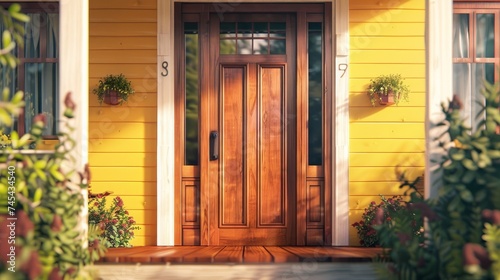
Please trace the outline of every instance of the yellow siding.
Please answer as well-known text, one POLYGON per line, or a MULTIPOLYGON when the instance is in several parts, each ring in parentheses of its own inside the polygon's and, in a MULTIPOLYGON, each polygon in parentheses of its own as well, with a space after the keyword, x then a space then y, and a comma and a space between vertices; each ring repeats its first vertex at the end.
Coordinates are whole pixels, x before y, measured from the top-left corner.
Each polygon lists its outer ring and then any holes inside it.
MULTIPOLYGON (((424 169, 425 129, 424 123, 425 105, 425 42, 424 38, 425 2, 420 0, 394 1, 366 0, 350 0, 350 7, 350 98, 350 149, 349 188, 350 224, 360 220, 362 213, 371 201, 380 201, 379 195, 391 196, 401 194, 396 172, 407 171, 412 178, 421 175, 424 169), (379 107, 372 107, 366 94, 366 90, 371 78, 390 73, 400 74, 404 77, 411 90, 409 103, 401 102, 399 106, 379 107)), ((355 229, 350 226, 350 245, 359 245, 355 229)))
POLYGON ((156 128, 157 96, 156 75, 157 34, 156 25, 157 19, 156 0, 90 0, 89 85, 90 90, 96 87, 99 78, 109 74, 123 74, 130 79, 136 92, 124 106, 111 106, 98 103, 95 95, 89 92, 89 161, 92 173, 92 188, 94 192, 112 191, 112 196, 119 196, 123 198, 125 206, 141 228, 137 233, 132 245, 156 245, 156 128))

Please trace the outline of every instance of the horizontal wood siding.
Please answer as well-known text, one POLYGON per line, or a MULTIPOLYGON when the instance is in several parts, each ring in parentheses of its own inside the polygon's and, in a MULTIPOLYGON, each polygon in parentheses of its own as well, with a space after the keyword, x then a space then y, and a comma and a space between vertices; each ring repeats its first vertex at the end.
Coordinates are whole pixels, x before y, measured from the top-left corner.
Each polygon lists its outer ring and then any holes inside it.
POLYGON ((141 229, 135 232, 136 237, 131 243, 136 246, 156 245, 156 211, 157 207, 156 188, 156 173, 157 85, 156 57, 157 53, 157 19, 156 0, 90 0, 89 79, 89 87, 90 91, 96 87, 100 78, 109 74, 123 74, 130 79, 136 93, 130 96, 128 102, 121 106, 100 105, 95 95, 89 92, 89 160, 92 172, 92 191, 97 192, 111 191, 113 196, 123 197, 125 207, 137 222, 141 229))
MULTIPOLYGON (((349 190, 350 224, 360 220, 364 210, 371 201, 380 202, 379 194, 390 197, 401 193, 397 179, 397 172, 406 171, 413 177, 423 174, 425 139, 424 123, 425 105, 425 42, 424 38, 425 2, 420 0, 381 1, 377 0, 350 0, 350 83, 349 87, 350 99, 350 145, 349 190), (383 74, 401 74, 410 88, 410 101, 387 107, 372 107, 366 92, 369 80, 383 74)), ((355 229, 350 226, 350 245, 360 245, 355 229)))

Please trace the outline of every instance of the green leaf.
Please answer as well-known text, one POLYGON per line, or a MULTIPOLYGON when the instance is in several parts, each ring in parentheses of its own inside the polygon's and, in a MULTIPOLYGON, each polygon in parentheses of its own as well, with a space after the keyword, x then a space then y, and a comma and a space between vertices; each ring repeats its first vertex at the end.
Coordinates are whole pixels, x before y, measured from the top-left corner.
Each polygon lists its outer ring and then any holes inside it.
POLYGON ((473 181, 476 175, 476 172, 469 170, 467 170, 463 176, 461 181, 466 184, 468 184, 473 181))
POLYGON ((41 169, 39 170, 45 169, 46 165, 47 165, 46 160, 45 162, 42 158, 42 160, 38 160, 34 165, 34 167, 37 169, 41 169))
POLYGON ((2 39, 3 47, 4 49, 12 43, 12 38, 11 34, 8 30, 4 30, 2 35, 2 39))
POLYGON ((465 157, 462 161, 463 166, 469 170, 470 170, 474 171, 478 169, 477 165, 470 159, 466 158, 465 157))
POLYGON ((21 10, 21 5, 17 3, 14 3, 10 5, 8 9, 9 13, 19 13, 21 10))
POLYGON ((39 203, 42 197, 42 190, 43 189, 39 188, 37 189, 36 190, 33 198, 33 202, 37 203, 38 201, 39 203))
POLYGON ((19 13, 15 12, 17 13, 11 13, 12 18, 19 20, 17 21, 25 22, 29 22, 30 19, 29 16, 25 15, 26 14, 19 13))
POLYGON ((460 196, 462 199, 463 200, 470 203, 471 202, 474 200, 472 193, 467 189, 460 191, 460 196))
POLYGON ((22 91, 17 91, 14 95, 11 100, 12 103, 17 104, 18 104, 23 101, 23 97, 24 95, 22 91))
POLYGON ((5 109, 1 108, 0 109, 0 124, 2 124, 8 127, 12 125, 12 119, 10 115, 9 115, 5 109))
POLYGON ((450 158, 456 161, 458 161, 462 160, 465 156, 465 152, 463 150, 455 148, 451 148, 453 149, 450 149, 450 158))
POLYGON ((492 159, 500 159, 500 151, 496 150, 488 150, 487 153, 488 157, 490 157, 492 159))

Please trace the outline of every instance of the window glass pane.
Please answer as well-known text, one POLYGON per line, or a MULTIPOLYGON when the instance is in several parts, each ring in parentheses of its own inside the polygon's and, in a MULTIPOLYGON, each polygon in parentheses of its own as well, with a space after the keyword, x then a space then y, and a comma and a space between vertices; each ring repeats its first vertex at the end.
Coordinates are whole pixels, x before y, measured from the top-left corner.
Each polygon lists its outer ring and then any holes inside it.
POLYGON ((323 161, 323 136, 322 132, 323 122, 323 100, 322 96, 323 88, 323 82, 322 78, 323 74, 322 43, 323 39, 322 32, 322 23, 314 23, 312 22, 308 24, 308 161, 309 165, 322 165, 323 161))
POLYGON ((24 47, 24 57, 29 58, 36 58, 40 57, 40 38, 41 32, 40 28, 42 23, 43 15, 41 14, 28 14, 30 21, 26 25, 26 29, 24 47))
POLYGON ((476 57, 483 58, 494 58, 494 39, 495 41, 494 26, 495 22, 494 19, 494 14, 476 14, 476 57))
POLYGON ((47 57, 52 58, 57 58, 58 56, 59 33, 59 15, 57 14, 48 14, 47 17, 47 51, 47 57))
POLYGON ((237 53, 240 54, 252 54, 252 39, 238 39, 237 42, 237 53))
POLYGON ((254 37, 267 37, 268 33, 268 23, 266 22, 257 22, 255 23, 254 24, 254 37))
POLYGON ((270 53, 273 54, 286 54, 286 40, 270 40, 270 53))
POLYGON ((231 40, 220 40, 220 48, 219 50, 220 54, 236 54, 236 40, 231 40))
POLYGON ((220 36, 221 38, 230 37, 235 37, 236 31, 236 23, 232 22, 223 22, 221 23, 220 24, 220 36))
POLYGON ((494 83, 494 73, 495 67, 493 63, 478 64, 472 63, 453 64, 453 90, 454 94, 458 95, 462 101, 463 109, 461 112, 462 117, 466 120, 466 124, 474 130, 477 128, 477 125, 484 116, 478 115, 481 110, 481 104, 484 104, 485 100, 481 93, 482 88, 485 80, 490 83, 494 83))
POLYGON ((268 54, 268 40, 264 39, 254 39, 253 42, 253 54, 268 54))
MULTIPOLYGON (((6 67, 2 65, 0 65, 0 89, 9 88, 10 93, 10 97, 12 97, 15 92, 16 88, 16 75, 17 69, 11 69, 10 67, 6 67)), ((3 31, 7 29, 6 28, 3 21, 0 20, 0 34, 3 34, 3 31)), ((8 134, 10 134, 10 131, 15 127, 13 126, 8 129, 9 130, 4 130, 3 133, 8 134)), ((16 48, 11 51, 15 56, 17 53, 16 48)))
POLYGON ((238 28, 238 37, 248 37, 252 36, 252 23, 250 22, 240 22, 237 24, 238 28))
POLYGON ((199 143, 198 133, 199 111, 199 78, 198 74, 199 60, 198 27, 198 23, 185 23, 184 27, 185 47, 185 119, 185 165, 198 165, 199 143))
POLYGON ((26 63, 25 66, 25 118, 26 132, 30 131, 33 117, 41 113, 45 115, 47 121, 47 125, 42 134, 45 135, 57 135, 58 103, 58 65, 55 63, 26 63))
POLYGON ((469 19, 469 14, 454 14, 453 17, 453 58, 469 58, 469 44, 470 40, 469 19))

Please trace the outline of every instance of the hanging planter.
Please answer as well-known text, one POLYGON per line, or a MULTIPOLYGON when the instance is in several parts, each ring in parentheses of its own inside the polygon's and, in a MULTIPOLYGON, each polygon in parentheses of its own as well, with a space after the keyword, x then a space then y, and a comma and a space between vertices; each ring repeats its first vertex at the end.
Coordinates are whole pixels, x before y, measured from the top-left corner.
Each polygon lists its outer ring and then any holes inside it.
POLYGON ((117 91, 113 90, 108 90, 104 95, 104 97, 103 102, 110 105, 116 105, 120 104, 121 100, 117 91))
POLYGON ((368 88, 368 93, 372 106, 375 106, 378 102, 378 104, 388 106, 386 105, 398 104, 401 99, 409 102, 409 90, 408 86, 403 83, 403 79, 400 74, 392 74, 385 76, 383 75, 371 80, 370 84, 368 88))
POLYGON ((98 100, 101 105, 103 102, 110 105, 115 105, 122 104, 127 101, 129 95, 135 92, 131 86, 131 82, 124 77, 123 73, 118 75, 109 75, 99 80, 98 87, 93 90, 93 93, 97 95, 98 100))
POLYGON ((394 96, 394 92, 391 91, 386 94, 378 94, 379 96, 379 104, 382 105, 392 105, 396 103, 395 100, 395 99, 399 99, 398 98, 394 96))

